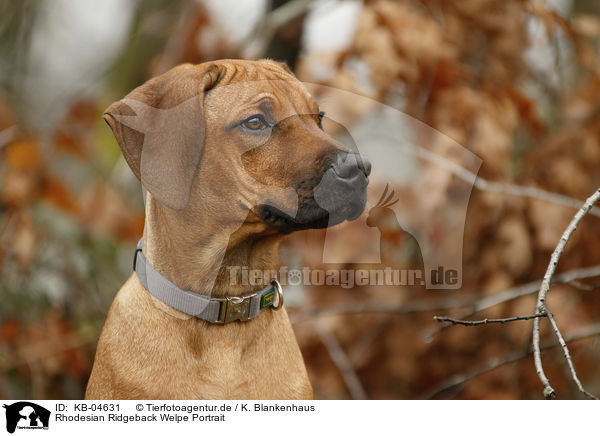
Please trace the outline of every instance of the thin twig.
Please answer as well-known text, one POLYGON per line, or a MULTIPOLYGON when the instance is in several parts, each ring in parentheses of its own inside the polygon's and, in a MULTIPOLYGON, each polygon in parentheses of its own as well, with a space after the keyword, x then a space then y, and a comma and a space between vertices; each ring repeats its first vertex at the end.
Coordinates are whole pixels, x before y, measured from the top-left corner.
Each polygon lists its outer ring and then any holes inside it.
POLYGON ((174 27, 171 31, 161 55, 159 57, 154 70, 154 74, 161 74, 181 62, 182 57, 185 47, 185 45, 188 41, 188 32, 185 31, 189 24, 190 15, 194 13, 193 9, 194 3, 190 2, 186 2, 182 7, 174 27))
POLYGON ((85 337, 81 338, 75 332, 62 338, 59 347, 43 343, 37 343, 18 349, 14 358, 9 359, 10 363, 4 364, 0 364, 0 371, 5 372, 33 362, 39 362, 57 355, 66 351, 90 345, 97 341, 97 337, 89 338, 85 337))
MULTIPOLYGON (((581 208, 584 202, 575 198, 534 187, 528 186, 523 186, 507 183, 496 182, 490 181, 480 177, 476 174, 462 166, 438 154, 412 144, 402 143, 401 147, 409 150, 421 158, 445 169, 475 188, 482 191, 493 192, 538 200, 546 201, 575 209, 581 208)), ((600 218, 600 208, 594 206, 588 213, 600 218)))
POLYGON ((45 394, 44 396, 45 388, 44 378, 43 376, 39 361, 35 360, 31 361, 28 361, 27 364, 29 368, 31 376, 31 394, 32 398, 36 400, 40 400, 45 399, 45 394))
MULTIPOLYGON (((535 294, 539 291, 541 284, 541 280, 537 280, 521 285, 515 286, 473 302, 469 310, 460 313, 458 317, 463 318, 470 317, 476 313, 523 296, 535 294)), ((600 276, 600 265, 588 267, 571 270, 555 275, 552 280, 552 284, 567 284, 572 285, 573 282, 583 279, 600 276)), ((428 336, 433 336, 451 324, 441 324, 435 331, 431 332, 428 336)))
MULTIPOLYGON (((481 299, 469 295, 455 296, 443 299, 406 302, 395 304, 387 304, 372 302, 338 304, 327 307, 298 311, 300 313, 291 313, 290 318, 293 323, 303 322, 318 317, 336 315, 347 315, 371 313, 398 314, 408 314, 469 307, 469 310, 459 314, 460 318, 469 317, 476 313, 514 299, 536 293, 539 289, 542 280, 538 280, 513 287, 481 299)), ((555 275, 552 280, 553 284, 570 283, 577 280, 600 276, 600 265, 595 265, 590 267, 574 269, 555 275)))
POLYGON ((231 56, 238 55, 245 50, 249 50, 244 57, 247 58, 258 59, 264 57, 270 43, 278 29, 289 23, 296 18, 307 12, 313 0, 292 0, 287 2, 270 12, 261 20, 257 24, 248 37, 239 44, 228 51, 231 56))
POLYGON ((600 289, 600 283, 590 284, 585 284, 578 280, 575 280, 568 282, 568 285, 574 288, 584 291, 589 292, 594 291, 600 289))
MULTIPOLYGON (((475 181, 474 187, 480 190, 499 193, 545 201, 569 207, 576 209, 582 206, 583 202, 575 198, 534 187, 488 181, 482 178, 478 177, 475 181)), ((594 208, 590 212, 590 214, 600 218, 600 208, 594 208)))
MULTIPOLYGON (((557 325, 553 315, 551 312, 547 312, 547 317, 557 338, 559 342, 569 369, 573 380, 576 384, 580 392, 591 399, 598 400, 599 398, 593 394, 584 389, 583 385, 579 379, 573 364, 571 356, 568 347, 564 338, 557 325)), ((539 362, 541 366, 541 354, 539 362)), ((552 389, 551 385, 549 389, 552 389)), ((542 369, 540 365, 540 369, 542 369)))
MULTIPOLYGON (((446 169, 459 178, 468 183, 472 183, 475 188, 482 191, 494 192, 533 199, 537 200, 541 200, 577 209, 581 208, 584 203, 578 199, 534 187, 489 181, 478 176, 474 173, 442 156, 422 148, 410 145, 403 145, 415 149, 420 157, 446 169)), ((600 218, 600 208, 593 208, 589 213, 600 218)))
POLYGON ((7 128, 1 131, 0 132, 0 149, 1 149, 12 141, 13 141, 17 134, 18 130, 17 124, 7 128))
MULTIPOLYGON (((589 197, 581 208, 575 215, 561 237, 552 255, 546 272, 542 281, 538 295, 536 306, 536 313, 547 313, 552 329, 560 344, 565 358, 569 367, 572 377, 578 388, 582 393, 590 398, 596 399, 598 398, 585 390, 578 377, 576 372, 566 343, 552 315, 546 308, 546 298, 558 263, 567 243, 580 222, 585 215, 589 213, 593 206, 600 198, 600 188, 589 197)), ((554 397, 555 393, 543 369, 540 347, 540 318, 536 318, 533 325, 532 344, 536 371, 541 382, 544 388, 544 394, 545 398, 550 399, 554 397)))
MULTIPOLYGON (((430 390, 421 397, 423 399, 430 399, 434 397, 438 394, 452 388, 460 385, 472 379, 505 365, 519 361, 529 356, 533 351, 530 343, 526 350, 511 353, 503 357, 491 359, 486 363, 461 374, 455 375, 439 384, 430 390)), ((600 335, 600 324, 596 324, 566 336, 565 341, 569 343, 591 337, 600 335)), ((554 348, 561 344, 553 340, 543 341, 540 347, 543 350, 554 348)))
POLYGON ((337 339, 327 328, 323 326, 321 322, 317 320, 315 327, 321 341, 325 346, 332 360, 338 369, 352 398, 356 400, 363 400, 367 399, 366 393, 357 375, 349 358, 342 348, 337 339))
POLYGON ((291 323, 296 323, 309 320, 316 317, 336 315, 345 315, 374 313, 405 314, 450 309, 464 306, 474 299, 469 296, 458 296, 441 300, 407 302, 396 304, 388 304, 371 302, 342 304, 321 308, 311 308, 308 310, 304 310, 299 314, 290 314, 291 323))
MULTIPOLYGON (((541 280, 537 280, 526 284, 513 287, 480 300, 473 305, 472 309, 473 313, 463 316, 469 316, 476 312, 484 310, 505 302, 510 301, 519 297, 533 294, 539 291, 541 284, 541 280)), ((594 265, 594 266, 566 271, 553 277, 552 284, 567 284, 582 279, 600 276, 600 265, 594 265)))
POLYGON ((530 320, 535 318, 539 318, 548 316, 548 314, 544 312, 525 316, 515 316, 507 318, 495 319, 471 320, 464 320, 452 318, 444 316, 434 316, 434 320, 441 322, 446 322, 450 323, 454 325, 475 326, 485 325, 490 324, 496 323, 503 324, 510 322, 518 321, 523 320, 530 320))

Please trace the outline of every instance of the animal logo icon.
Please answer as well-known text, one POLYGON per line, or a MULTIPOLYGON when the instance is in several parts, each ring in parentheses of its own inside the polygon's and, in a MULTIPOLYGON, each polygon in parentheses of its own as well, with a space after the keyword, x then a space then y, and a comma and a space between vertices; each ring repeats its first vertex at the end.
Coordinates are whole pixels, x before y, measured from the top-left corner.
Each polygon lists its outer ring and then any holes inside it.
POLYGON ((370 209, 366 221, 366 225, 370 227, 376 227, 380 233, 380 240, 381 260, 383 264, 391 265, 399 267, 417 269, 423 269, 423 260, 420 247, 415 236, 404 229, 400 224, 395 212, 391 207, 399 202, 399 198, 394 199, 394 190, 389 190, 387 183, 379 200, 374 207, 370 209))
POLYGON ((43 407, 31 402, 21 401, 8 405, 4 405, 6 417, 6 429, 10 434, 14 433, 17 428, 30 429, 48 429, 50 416, 51 412, 43 407))

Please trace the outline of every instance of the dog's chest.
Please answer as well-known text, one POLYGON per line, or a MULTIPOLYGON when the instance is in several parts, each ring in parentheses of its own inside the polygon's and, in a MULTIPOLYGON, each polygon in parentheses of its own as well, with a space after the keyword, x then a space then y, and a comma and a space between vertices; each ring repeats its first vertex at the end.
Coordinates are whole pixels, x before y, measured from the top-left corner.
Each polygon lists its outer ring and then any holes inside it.
POLYGON ((201 352, 185 350, 176 358, 165 356, 150 367, 143 363, 144 368, 139 373, 143 379, 156 380, 154 384, 146 384, 147 392, 143 395, 147 397, 211 399, 299 399, 312 397, 312 390, 302 358, 296 344, 289 344, 280 342, 260 347, 256 345, 244 348, 240 348, 233 345, 219 345, 212 340, 201 352))
POLYGON ((156 309, 141 288, 125 286, 113 304, 99 342, 94 366, 87 394, 89 398, 172 399, 312 399, 312 390, 298 345, 285 310, 264 312, 251 321, 219 325, 209 324, 195 319, 181 320, 156 309))

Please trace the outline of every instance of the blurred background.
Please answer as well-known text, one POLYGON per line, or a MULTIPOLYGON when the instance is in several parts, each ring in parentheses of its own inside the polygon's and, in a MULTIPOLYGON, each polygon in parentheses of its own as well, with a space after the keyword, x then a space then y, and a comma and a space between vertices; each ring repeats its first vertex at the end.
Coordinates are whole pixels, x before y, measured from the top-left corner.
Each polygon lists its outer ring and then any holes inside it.
MULTIPOLYGON (((0 398, 82 399, 99 334, 113 296, 131 273, 132 253, 144 226, 142 192, 101 115, 105 108, 144 81, 183 62, 197 63, 222 58, 271 58, 286 62, 301 80, 348 90, 390 105, 455 140, 483 160, 478 176, 490 181, 536 187, 582 200, 600 186, 600 4, 592 0, 494 0, 236 1, 0 0, 0 398)), ((540 399, 542 395, 530 353, 531 321, 476 327, 438 325, 433 315, 466 316, 476 319, 531 314, 535 309, 535 281, 543 276, 551 253, 576 209, 544 200, 481 190, 474 190, 469 203, 464 238, 462 290, 450 291, 365 286, 351 289, 308 287, 292 290, 286 304, 318 399, 411 399, 422 398, 499 399, 540 399)), ((568 275, 550 291, 548 303, 569 343, 576 369, 587 390, 600 394, 600 297, 595 280, 600 262, 599 219, 589 215, 569 242, 558 271, 576 271, 577 282, 568 275)), ((544 367, 560 398, 581 398, 543 320, 544 367)), ((323 250, 323 231, 308 231, 292 236, 282 249, 283 262, 314 267, 323 250)), ((433 209, 453 195, 453 181, 432 172, 428 191, 401 197, 407 210, 425 196, 433 209)), ((382 222, 382 255, 390 266, 408 262, 393 255, 408 242, 393 224, 382 222)), ((353 122, 363 122, 371 107, 350 107, 353 122)), ((350 233, 342 252, 361 236, 350 233)))

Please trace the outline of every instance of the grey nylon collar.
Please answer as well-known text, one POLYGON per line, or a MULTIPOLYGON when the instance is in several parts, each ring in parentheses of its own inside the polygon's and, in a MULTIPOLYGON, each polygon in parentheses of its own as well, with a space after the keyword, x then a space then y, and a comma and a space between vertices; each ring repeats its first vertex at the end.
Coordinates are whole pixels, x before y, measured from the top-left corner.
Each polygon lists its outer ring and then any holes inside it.
POLYGON ((254 318, 264 309, 270 307, 276 310, 282 307, 283 303, 282 288, 278 281, 274 278, 268 286, 252 294, 241 297, 213 298, 193 292, 181 289, 153 268, 142 253, 142 238, 136 248, 133 267, 141 283, 152 295, 171 307, 182 312, 209 322, 222 324, 237 320, 244 321, 254 318))

